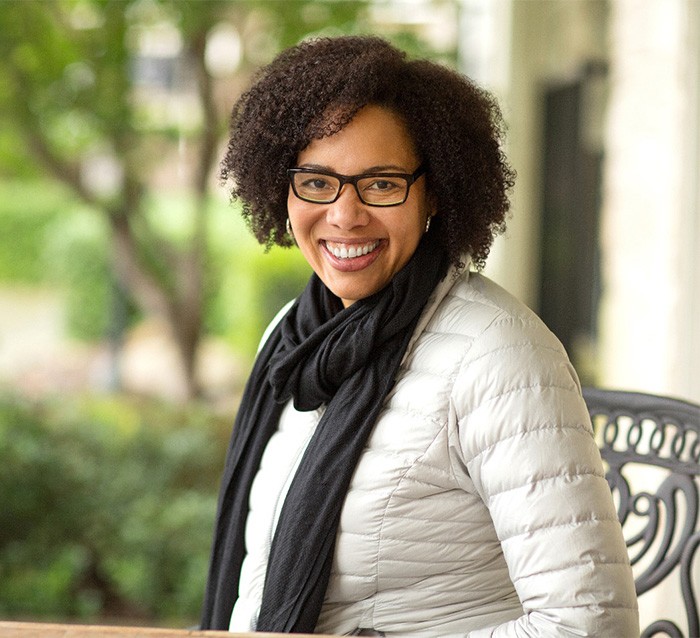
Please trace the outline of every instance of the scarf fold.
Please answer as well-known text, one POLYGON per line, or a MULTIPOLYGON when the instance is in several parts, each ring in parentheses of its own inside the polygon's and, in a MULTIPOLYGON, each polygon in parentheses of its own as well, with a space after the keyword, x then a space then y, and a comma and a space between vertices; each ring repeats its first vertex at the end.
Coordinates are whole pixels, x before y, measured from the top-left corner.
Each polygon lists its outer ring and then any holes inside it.
POLYGON ((224 468, 201 625, 203 629, 228 629, 237 594, 240 570, 245 553, 244 535, 249 506, 249 493, 267 443, 276 430, 283 407, 291 398, 297 410, 306 411, 327 405, 291 483, 279 517, 270 552, 256 631, 288 633, 312 633, 318 620, 330 574, 336 535, 343 502, 356 466, 396 376, 400 364, 421 313, 435 286, 447 274, 448 260, 434 233, 425 234, 411 259, 383 290, 344 309, 315 274, 302 294, 272 332, 258 356, 242 398, 224 468))

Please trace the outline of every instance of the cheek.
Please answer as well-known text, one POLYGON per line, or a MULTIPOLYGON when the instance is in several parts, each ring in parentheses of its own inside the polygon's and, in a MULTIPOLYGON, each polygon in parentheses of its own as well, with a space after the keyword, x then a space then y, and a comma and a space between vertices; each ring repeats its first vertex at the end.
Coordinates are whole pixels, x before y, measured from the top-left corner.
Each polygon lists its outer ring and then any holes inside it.
POLYGON ((425 225, 425 221, 430 213, 430 210, 426 202, 422 201, 411 211, 410 220, 406 219, 406 224, 405 228, 407 235, 418 241, 424 232, 425 225))

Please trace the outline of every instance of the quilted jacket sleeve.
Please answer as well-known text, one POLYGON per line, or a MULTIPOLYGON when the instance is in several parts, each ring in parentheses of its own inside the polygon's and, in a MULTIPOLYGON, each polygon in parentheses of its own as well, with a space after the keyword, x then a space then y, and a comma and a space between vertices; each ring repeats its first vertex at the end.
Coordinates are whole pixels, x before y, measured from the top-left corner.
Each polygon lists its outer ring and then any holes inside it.
POLYGON ((523 615, 515 621, 470 633, 469 637, 584 636, 625 638, 639 636, 637 603, 626 549, 576 375, 559 343, 535 317, 515 318, 506 314, 491 324, 475 341, 474 346, 461 371, 454 393, 463 459, 471 480, 488 508, 516 590, 523 608, 523 615))

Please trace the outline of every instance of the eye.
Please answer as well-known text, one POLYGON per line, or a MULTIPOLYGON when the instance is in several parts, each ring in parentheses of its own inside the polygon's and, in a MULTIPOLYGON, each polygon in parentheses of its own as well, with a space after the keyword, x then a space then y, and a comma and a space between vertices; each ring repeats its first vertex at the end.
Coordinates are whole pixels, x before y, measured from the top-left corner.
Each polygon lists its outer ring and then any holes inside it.
POLYGON ((404 183, 399 180, 379 177, 374 177, 363 182, 363 191, 372 191, 384 194, 394 192, 403 188, 404 188, 404 183))
POLYGON ((317 177, 304 180, 301 185, 304 188, 310 189, 321 190, 328 187, 327 181, 322 178, 317 177))
POLYGON ((317 175, 304 175, 303 179, 299 182, 299 187, 306 192, 316 192, 316 193, 328 191, 334 191, 336 187, 336 182, 327 177, 322 175, 317 175))

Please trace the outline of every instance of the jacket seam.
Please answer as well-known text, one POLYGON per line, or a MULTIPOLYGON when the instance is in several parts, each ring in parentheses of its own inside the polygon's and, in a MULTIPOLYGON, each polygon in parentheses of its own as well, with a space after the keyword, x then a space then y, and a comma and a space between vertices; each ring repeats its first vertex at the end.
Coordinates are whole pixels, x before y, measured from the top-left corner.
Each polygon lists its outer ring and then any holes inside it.
MULTIPOLYGON (((580 562, 576 563, 570 563, 556 569, 549 569, 531 573, 521 575, 514 579, 515 581, 519 581, 531 578, 533 576, 554 574, 564 572, 581 565, 586 565, 586 562, 580 562)), ((597 565, 604 566, 620 566, 627 567, 629 563, 623 560, 611 560, 607 561, 598 561, 597 565)))
MULTIPOLYGON (((560 424, 554 425, 547 423, 540 426, 533 427, 504 436, 482 448, 468 459, 464 458, 466 463, 470 463, 480 456, 494 448, 502 443, 515 438, 541 433, 546 431, 569 430, 578 431, 590 436, 589 430, 583 424, 560 424)), ((460 419, 459 424, 460 429, 462 424, 462 419, 460 419)))
MULTIPOLYGON (((412 462, 408 469, 409 470, 414 467, 419 466, 431 470, 435 470, 442 476, 446 478, 452 478, 452 474, 449 472, 433 465, 417 460, 412 462)), ((400 479, 401 481, 410 480, 416 484, 431 487, 439 487, 433 483, 413 477, 408 478, 405 474, 400 479)), ((395 490, 393 490, 389 498, 394 498, 395 494, 395 490)), ((400 495, 397 495, 396 498, 404 498, 400 495)), ((454 489, 458 489, 456 486, 454 489)))
MULTIPOLYGON (((436 545, 445 546, 451 544, 443 539, 438 540, 426 539, 414 539, 397 536, 385 536, 382 540, 389 541, 408 542, 412 542, 429 545, 436 545)), ((460 540, 458 546, 466 546, 483 544, 483 540, 476 540, 472 541, 460 540)), ((423 561, 417 560, 415 562, 440 562, 433 559, 423 561)), ((396 559, 397 563, 406 559, 396 559)), ((448 562, 450 563, 454 562, 451 558, 448 562)), ((426 520, 424 519, 414 519, 417 520, 426 520)), ((450 543, 455 545, 458 543, 450 543)), ((392 559, 384 559, 390 561, 392 559)))
POLYGON ((519 341, 500 346, 489 350, 472 358, 466 359, 464 363, 471 364, 484 358, 510 350, 529 348, 533 350, 544 350, 561 355, 561 350, 558 348, 524 339, 524 340, 519 341))
POLYGON ((639 606, 635 605, 631 606, 623 604, 611 604, 607 602, 601 602, 599 603, 594 603, 574 604, 563 606, 561 605, 545 607, 549 610, 566 609, 593 609, 600 608, 613 610, 616 609, 637 611, 639 606))
POLYGON ((489 502, 491 501, 492 497, 505 494, 528 486, 532 486, 540 483, 557 481, 563 478, 589 477, 591 476, 601 480, 605 480, 603 475, 590 470, 586 470, 578 472, 565 472, 558 474, 545 475, 540 478, 525 482, 518 485, 501 490, 489 493, 489 502))
POLYGON ((377 537, 377 548, 375 568, 375 587, 376 591, 374 596, 372 596, 370 616, 374 625, 375 619, 376 600, 380 585, 379 567, 382 561, 380 558, 382 544, 385 538, 384 535, 385 524, 388 510, 396 492, 402 484, 407 475, 420 459, 425 456, 447 425, 446 424, 438 429, 428 445, 424 447, 423 452, 420 457, 414 460, 401 474, 396 484, 389 494, 381 517, 377 537))
MULTIPOLYGON (((531 527, 524 531, 513 534, 499 539, 501 543, 523 536, 536 532, 571 526, 573 524, 595 524, 603 522, 611 522, 615 523, 619 522, 617 518, 605 517, 598 517, 592 518, 573 519, 565 523, 547 524, 536 527, 531 527)), ((622 564, 629 564, 625 561, 622 561, 622 564)), ((558 570, 548 570, 553 572, 558 570)), ((577 564, 585 564, 583 563, 574 563, 577 564)))
MULTIPOLYGON (((446 423, 445 419, 436 416, 434 417, 419 411, 413 408, 408 408, 400 406, 394 406, 388 403, 385 411, 392 411, 411 416, 418 417, 422 420, 428 421, 441 428, 445 427, 446 423)), ((445 379, 449 379, 449 377, 442 377, 445 379)))
POLYGON ((508 395, 535 389, 555 389, 578 394, 578 391, 575 385, 567 385, 536 383, 505 390, 497 394, 490 396, 483 402, 461 416, 460 422, 465 418, 469 417, 471 414, 488 403, 508 395))

